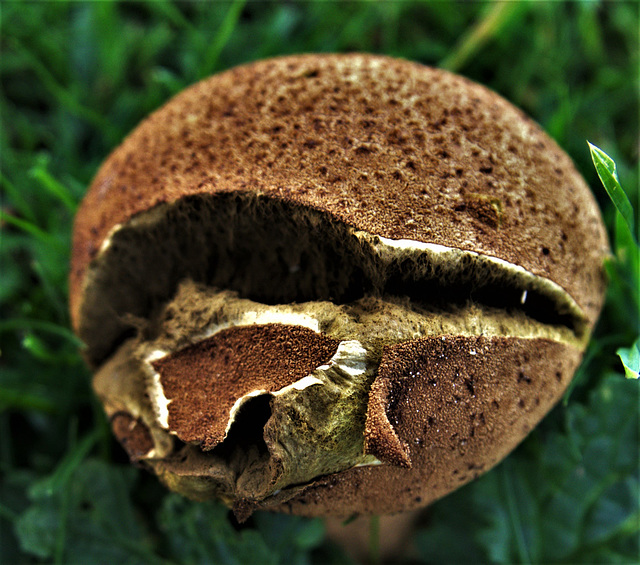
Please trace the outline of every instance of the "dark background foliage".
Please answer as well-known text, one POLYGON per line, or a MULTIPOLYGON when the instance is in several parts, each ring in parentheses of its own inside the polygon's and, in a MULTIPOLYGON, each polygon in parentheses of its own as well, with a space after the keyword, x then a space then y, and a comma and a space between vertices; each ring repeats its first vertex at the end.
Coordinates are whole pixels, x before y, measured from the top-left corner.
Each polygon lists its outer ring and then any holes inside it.
POLYGON ((638 381, 625 380, 616 349, 630 346, 638 336, 638 251, 599 182, 590 160, 586 139, 602 148, 617 161, 620 180, 635 205, 638 200, 639 3, 633 2, 243 2, 4 2, 1 6, 0 116, 2 202, 0 260, 0 562, 5 563, 348 563, 344 552, 326 540, 322 521, 260 513, 240 528, 220 505, 192 503, 165 492, 149 474, 129 466, 91 392, 90 377, 79 356, 79 344, 69 328, 66 282, 73 214, 100 162, 144 116, 197 79, 241 63, 285 53, 365 51, 394 55, 457 71, 496 90, 537 120, 573 158, 597 196, 610 232, 614 256, 607 266, 611 281, 606 308, 570 394, 508 459, 489 474, 430 507, 412 532, 405 551, 390 561, 425 563, 474 562, 637 562, 640 526, 638 464, 638 381))

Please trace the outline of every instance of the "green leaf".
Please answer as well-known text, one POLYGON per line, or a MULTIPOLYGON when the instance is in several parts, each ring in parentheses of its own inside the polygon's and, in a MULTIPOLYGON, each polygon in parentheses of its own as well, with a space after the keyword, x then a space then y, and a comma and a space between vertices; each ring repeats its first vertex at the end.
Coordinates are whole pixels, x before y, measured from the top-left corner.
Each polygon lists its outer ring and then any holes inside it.
POLYGON ((307 555, 310 550, 319 546, 324 536, 324 528, 321 519, 311 520, 295 516, 258 512, 251 518, 256 529, 243 528, 238 532, 230 523, 228 510, 219 504, 191 502, 171 493, 164 500, 159 517, 159 524, 168 541, 171 557, 180 562, 189 564, 210 563, 235 565, 260 563, 268 564, 286 563, 291 565, 308 563, 307 555))
POLYGON ((635 221, 633 208, 627 195, 624 191, 619 181, 614 160, 598 147, 588 142, 593 163, 600 179, 610 197, 617 209, 624 219, 636 243, 638 242, 635 230, 635 221))
POLYGON ((632 379, 636 379, 640 378, 640 337, 630 348, 620 348, 617 350, 617 354, 620 358, 623 364, 625 371, 625 377, 632 379))
POLYGON ((318 546, 322 542, 324 535, 324 523, 318 519, 312 520, 290 515, 259 512, 253 518, 267 545, 280 556, 281 560, 288 563, 297 562, 305 552, 318 546))
POLYGON ((56 534, 58 526, 58 512, 55 504, 52 500, 48 500, 42 503, 32 506, 23 513, 18 520, 16 526, 16 534, 20 542, 21 549, 25 552, 34 555, 43 559, 52 558, 56 544, 56 534))
MULTIPOLYGON (((480 542, 474 535, 478 525, 482 524, 485 518, 478 507, 473 504, 468 497, 469 489, 465 488, 455 492, 442 501, 435 504, 427 512, 429 526, 418 530, 414 538, 414 543, 420 558, 420 562, 432 565, 443 563, 470 564, 489 563, 489 556, 485 544, 480 542)), ((485 480, 484 484, 485 488, 491 485, 485 480)), ((500 518, 497 513, 494 518, 500 518)))
POLYGON ((207 503, 194 503, 172 494, 165 497, 159 517, 159 524, 169 544, 172 556, 182 564, 202 564, 211 563, 231 565, 250 565, 257 563, 268 565, 283 562, 278 559, 277 552, 268 547, 264 539, 257 531, 245 530, 238 532, 232 526, 227 516, 229 511, 219 504, 207 503))
POLYGON ((120 468, 101 461, 89 459, 75 467, 68 480, 63 482, 55 479, 55 474, 49 479, 47 488, 31 489, 32 505, 21 514, 16 523, 15 532, 23 551, 34 556, 67 564, 138 563, 142 564, 165 563, 153 553, 143 528, 143 522, 136 513, 130 496, 136 472, 133 468, 120 468))

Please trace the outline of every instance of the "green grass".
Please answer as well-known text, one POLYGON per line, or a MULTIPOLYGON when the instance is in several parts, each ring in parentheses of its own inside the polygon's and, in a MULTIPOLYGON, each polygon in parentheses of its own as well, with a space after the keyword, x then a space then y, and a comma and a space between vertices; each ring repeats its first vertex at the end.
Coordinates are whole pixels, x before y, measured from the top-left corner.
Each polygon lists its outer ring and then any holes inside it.
POLYGON ((1 563, 45 562, 206 563, 345 563, 345 556, 323 538, 322 522, 258 513, 244 529, 236 529, 221 506, 190 503, 165 492, 150 475, 130 467, 113 439, 95 398, 67 314, 67 278, 73 213, 98 166, 114 146, 146 115, 184 87, 216 71, 264 57, 297 52, 367 51, 394 55, 455 70, 497 91, 536 119, 572 157, 600 202, 614 251, 607 265, 610 281, 606 307, 567 402, 555 409, 516 452, 495 470, 433 506, 412 536, 415 562, 637 562, 640 527, 638 467, 638 381, 626 378, 617 349, 631 349, 640 334, 638 291, 638 234, 629 230, 638 228, 638 131, 639 5, 635 2, 506 3, 390 2, 334 2, 132 3, 59 1, 2 3, 0 130, 2 200, 0 262, 0 555, 1 563), (619 180, 633 207, 621 216, 597 177, 586 139, 615 159, 619 180))

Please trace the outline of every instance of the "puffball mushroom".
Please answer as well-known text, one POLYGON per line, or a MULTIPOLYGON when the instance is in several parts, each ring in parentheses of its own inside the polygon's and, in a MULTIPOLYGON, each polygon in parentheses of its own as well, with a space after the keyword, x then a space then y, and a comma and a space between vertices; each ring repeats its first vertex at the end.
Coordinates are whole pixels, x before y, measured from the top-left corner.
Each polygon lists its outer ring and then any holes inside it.
POLYGON ((86 345, 86 359, 95 372, 94 385, 117 436, 132 460, 154 471, 169 488, 195 499, 220 498, 243 520, 258 508, 312 516, 392 513, 424 506, 480 475, 505 457, 554 405, 574 375, 602 304, 605 285, 602 263, 609 247, 595 200, 566 154, 528 118, 496 94, 458 75, 397 59, 362 54, 289 56, 237 67, 189 87, 143 121, 103 163, 81 206, 75 222, 70 298, 74 328, 86 345))

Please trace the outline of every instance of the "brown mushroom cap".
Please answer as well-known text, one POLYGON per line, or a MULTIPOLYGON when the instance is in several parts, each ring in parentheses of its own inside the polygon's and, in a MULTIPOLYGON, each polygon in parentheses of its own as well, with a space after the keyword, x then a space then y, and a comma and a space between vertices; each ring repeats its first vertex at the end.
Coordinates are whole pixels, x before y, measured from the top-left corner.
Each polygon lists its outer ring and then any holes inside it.
MULTIPOLYGON (((135 388, 120 381, 132 363, 113 356, 142 318, 155 324, 185 278, 223 288, 235 275, 211 275, 241 261, 255 278, 251 299, 272 275, 258 270, 251 244, 227 258, 222 251, 200 269, 192 267, 213 240, 243 239, 223 231, 192 229, 218 214, 221 225, 248 222, 238 233, 269 241, 272 225, 283 225, 284 235, 272 245, 284 247, 295 238, 299 247, 314 245, 312 258, 328 249, 332 258, 307 266, 311 277, 323 272, 322 294, 277 283, 282 292, 263 299, 266 303, 340 302, 358 286, 384 289, 386 294, 417 295, 438 294, 445 304, 458 292, 473 302, 493 280, 493 267, 526 285, 499 284, 494 294, 541 294, 523 314, 491 298, 485 309, 414 316, 417 306, 387 305, 377 327, 391 311, 401 329, 392 337, 361 330, 377 366, 361 423, 366 464, 324 475, 260 501, 227 499, 241 516, 258 506, 310 515, 390 512, 423 506, 490 468, 517 445, 558 399, 573 375, 603 302, 605 284, 602 262, 609 248, 595 199, 567 156, 535 123, 498 95, 460 76, 406 61, 366 54, 286 56, 238 67, 193 85, 143 121, 103 163, 76 216, 70 284, 70 305, 74 328, 87 343, 87 361, 101 371, 95 383, 119 436, 139 459, 151 453, 148 463, 168 485, 197 499, 211 495, 203 454, 188 450, 189 470, 177 458, 157 456, 172 449, 154 426, 151 408, 121 400, 135 388), (450 287, 406 282, 406 270, 430 272, 436 280, 451 266, 461 281, 450 287), (167 215, 185 239, 166 245, 156 220, 167 215), (147 258, 126 254, 144 239, 147 258), (112 276, 110 262, 120 252, 121 272, 112 276), (374 280, 381 264, 386 283, 374 280), (120 377, 106 377, 105 366, 120 377), (471 261, 476 274, 466 276, 471 261)), ((185 368, 219 366, 221 360, 207 360, 208 348, 175 336, 170 355, 155 364, 170 368, 173 389, 190 398, 185 368)), ((205 432, 188 422, 189 413, 179 412, 186 440, 212 448, 223 440, 226 422, 213 424, 214 412, 200 415, 211 431, 205 432)), ((348 335, 328 321, 311 341, 328 344, 319 362, 325 363, 348 335)), ((263 345, 280 331, 266 324, 263 329, 229 331, 229 343, 245 335, 263 345)), ((361 298, 349 327, 355 326, 368 304, 368 289, 361 298)), ((225 388, 225 411, 241 397, 225 388)), ((200 411, 212 400, 205 382, 200 411)), ((243 296, 244 283, 230 286, 243 296)), ((278 262, 289 252, 279 248, 278 262)))

